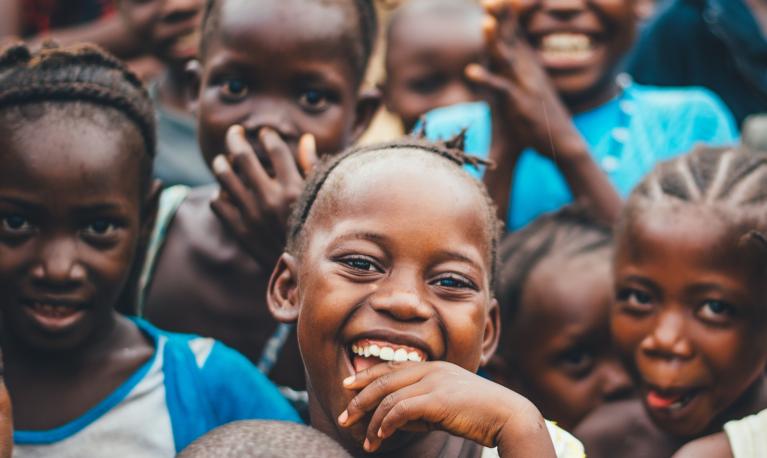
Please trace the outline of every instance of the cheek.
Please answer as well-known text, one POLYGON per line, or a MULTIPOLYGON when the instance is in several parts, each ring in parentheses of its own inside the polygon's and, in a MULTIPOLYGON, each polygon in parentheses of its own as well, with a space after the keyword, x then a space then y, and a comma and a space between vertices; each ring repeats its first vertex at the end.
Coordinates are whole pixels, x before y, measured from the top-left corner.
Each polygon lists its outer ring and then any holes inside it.
POLYGON ((331 109, 319 116, 306 116, 298 122, 298 127, 301 133, 311 133, 315 138, 318 155, 335 154, 339 153, 350 145, 353 126, 355 118, 354 108, 349 106, 338 106, 331 109))
POLYGON ((444 326, 447 331, 447 340, 448 348, 446 360, 476 373, 481 357, 483 340, 486 321, 486 311, 484 307, 475 305, 465 306, 467 310, 463 313, 455 305, 446 310, 439 312, 443 319, 444 326))
POLYGON ((712 376, 724 383, 748 380, 752 379, 755 374, 760 373, 764 370, 767 351, 763 346, 756 344, 760 339, 753 330, 734 329, 725 331, 721 330, 713 331, 701 327, 691 336, 694 340, 697 348, 705 360, 712 376))
POLYGON ((613 340, 616 346, 625 358, 633 359, 633 356, 641 342, 651 331, 651 324, 648 319, 641 320, 621 313, 615 313, 611 320, 611 332, 613 340))

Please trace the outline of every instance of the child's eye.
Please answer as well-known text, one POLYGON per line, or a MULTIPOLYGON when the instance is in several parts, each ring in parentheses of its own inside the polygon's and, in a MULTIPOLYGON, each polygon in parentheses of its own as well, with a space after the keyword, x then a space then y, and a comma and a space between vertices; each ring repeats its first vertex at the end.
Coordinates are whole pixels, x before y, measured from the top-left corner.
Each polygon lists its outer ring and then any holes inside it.
POLYGON ((573 377, 580 378, 586 375, 591 371, 594 361, 593 355, 588 351, 579 348, 575 348, 565 352, 558 358, 560 364, 565 371, 573 377))
POLYGON ((107 220, 98 220, 89 224, 84 227, 83 232, 87 235, 101 237, 106 237, 112 235, 118 228, 117 224, 111 221, 107 220))
POLYGON ((621 288, 617 294, 617 300, 627 306, 631 309, 637 311, 649 311, 652 307, 652 299, 651 295, 643 291, 632 288, 621 288))
POLYGON ((32 225, 28 219, 20 215, 10 215, 8 216, 2 217, 1 223, 3 232, 16 235, 21 234, 27 233, 32 230, 32 225))
POLYGON ((466 289, 479 290, 474 283, 467 279, 453 275, 449 275, 438 278, 433 282, 434 285, 439 286, 446 288, 466 289))
POLYGON ((427 95, 435 92, 445 85, 446 81, 445 77, 441 75, 429 75, 431 76, 411 80, 408 85, 411 91, 421 94, 427 95))
POLYGON ((225 99, 232 100, 241 100, 246 96, 248 92, 248 88, 246 84, 241 80, 235 78, 225 80, 222 85, 222 95, 225 99))
POLYGON ((316 90, 307 90, 300 94, 299 99, 299 103, 304 110, 315 112, 320 112, 325 110, 329 104, 329 97, 324 91, 316 90))
POLYGON ((699 314, 704 320, 720 324, 726 323, 728 321, 735 315, 735 307, 723 301, 717 300, 708 300, 703 303, 698 312, 699 314))
POLYGON ((373 261, 366 258, 354 257, 346 258, 340 260, 341 263, 357 271, 366 272, 381 272, 381 270, 373 261))

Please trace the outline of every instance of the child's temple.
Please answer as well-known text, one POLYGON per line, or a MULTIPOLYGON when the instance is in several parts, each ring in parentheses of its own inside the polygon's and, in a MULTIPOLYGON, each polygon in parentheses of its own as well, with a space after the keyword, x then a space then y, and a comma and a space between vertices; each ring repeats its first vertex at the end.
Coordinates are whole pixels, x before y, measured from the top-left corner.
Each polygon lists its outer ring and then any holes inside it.
POLYGON ((767 0, 0 0, 0 458, 251 458, 262 457, 499 458, 758 458, 767 456, 767 0))

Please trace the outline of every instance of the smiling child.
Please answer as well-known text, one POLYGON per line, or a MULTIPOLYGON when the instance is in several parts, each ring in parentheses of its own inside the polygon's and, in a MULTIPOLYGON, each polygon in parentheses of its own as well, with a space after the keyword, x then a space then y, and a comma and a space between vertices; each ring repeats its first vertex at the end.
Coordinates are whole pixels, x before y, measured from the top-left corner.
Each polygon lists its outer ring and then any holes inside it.
POLYGON ((612 249, 612 231, 581 209, 567 207, 555 213, 541 217, 525 228, 506 237, 500 249, 499 285, 496 292, 502 309, 502 329, 499 350, 485 369, 492 379, 524 395, 539 408, 544 416, 566 429, 573 429, 582 418, 602 403, 624 398, 631 394, 633 384, 622 366, 610 337, 609 314, 613 298, 611 269, 612 249))
POLYGON ((369 0, 219 0, 207 2, 203 26, 199 65, 195 69, 199 86, 197 105, 199 144, 206 160, 222 186, 195 189, 173 188, 164 194, 153 248, 145 275, 146 307, 139 311, 159 327, 215 337, 241 351, 279 383, 303 390, 303 371, 295 342, 288 327, 278 327, 263 301, 269 274, 284 247, 286 223, 290 206, 300 194, 312 156, 339 153, 364 131, 378 105, 378 98, 363 91, 362 82, 376 34, 376 12, 369 0))
MULTIPOLYGON (((472 0, 419 0, 406 3, 394 16, 388 31, 384 99, 390 110, 400 115, 408 129, 426 111, 462 102, 486 101, 492 109, 492 146, 490 155, 497 166, 483 177, 509 229, 519 229, 543 213, 553 211, 575 200, 588 208, 601 220, 613 221, 620 211, 620 196, 626 196, 656 162, 687 151, 697 142, 721 144, 733 142, 737 136, 732 117, 716 96, 703 89, 661 89, 641 86, 616 77, 621 61, 633 43, 641 2, 634 0, 551 1, 547 0, 495 0, 483 2, 485 11, 472 0)), ((435 130, 448 130, 433 124, 435 130)))
POLYGON ((767 406, 767 388, 764 371, 767 360, 767 315, 763 306, 767 303, 767 238, 767 202, 763 188, 767 175, 767 155, 733 150, 700 149, 688 155, 662 164, 635 190, 627 204, 617 233, 614 275, 616 296, 611 319, 612 334, 639 384, 641 400, 607 404, 585 419, 577 431, 586 444, 589 456, 652 456, 669 456, 688 440, 720 431, 725 422, 759 412, 767 406))
POLYGON ((139 80, 116 59, 89 45, 61 49, 52 46, 33 54, 22 44, 0 53, 0 207, 0 306, 5 379, 13 404, 15 456, 81 457, 86 456, 172 456, 195 438, 224 423, 240 419, 265 418, 297 420, 297 415, 275 388, 245 357, 211 339, 162 332, 143 320, 127 318, 115 312, 135 297, 136 275, 154 219, 159 187, 151 178, 155 136, 152 105, 139 80))
POLYGON ((557 456, 583 456, 577 440, 550 424, 546 425, 537 409, 523 397, 475 374, 497 347, 499 310, 492 289, 499 226, 493 206, 482 186, 461 168, 467 159, 458 151, 413 140, 351 150, 326 162, 314 173, 294 210, 285 253, 281 256, 270 281, 268 302, 274 316, 285 323, 297 322, 299 346, 306 368, 312 426, 333 437, 355 455, 376 451, 383 456, 518 456, 554 456, 553 439, 557 456))

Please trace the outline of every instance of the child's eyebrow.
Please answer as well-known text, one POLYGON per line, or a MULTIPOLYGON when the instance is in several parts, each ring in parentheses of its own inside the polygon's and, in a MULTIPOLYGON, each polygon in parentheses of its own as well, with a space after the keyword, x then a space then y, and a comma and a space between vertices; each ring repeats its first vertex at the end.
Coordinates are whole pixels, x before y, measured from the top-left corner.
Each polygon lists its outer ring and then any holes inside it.
POLYGON ((44 207, 44 205, 40 203, 36 203, 22 198, 2 196, 0 196, 0 203, 3 203, 18 207, 23 207, 31 209, 37 211, 41 211, 44 207))

